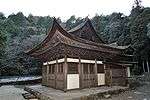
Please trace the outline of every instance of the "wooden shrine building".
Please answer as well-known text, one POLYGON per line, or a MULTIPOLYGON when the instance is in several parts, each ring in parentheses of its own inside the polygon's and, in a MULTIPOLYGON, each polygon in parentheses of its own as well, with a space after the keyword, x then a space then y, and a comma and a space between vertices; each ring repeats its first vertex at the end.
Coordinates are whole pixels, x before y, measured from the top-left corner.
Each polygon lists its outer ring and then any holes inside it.
POLYGON ((104 43, 99 37, 96 33, 92 25, 90 20, 86 17, 85 21, 76 27, 68 31, 67 31, 61 27, 58 23, 55 18, 54 18, 52 27, 47 36, 41 43, 32 49, 26 52, 28 54, 34 57, 38 58, 43 62, 42 71, 42 85, 66 91, 69 90, 74 89, 78 89, 94 87, 106 85, 126 85, 127 81, 126 77, 130 76, 130 72, 129 67, 133 65, 128 61, 131 61, 132 57, 132 56, 125 54, 124 55, 124 50, 129 47, 127 46, 112 46, 104 43))

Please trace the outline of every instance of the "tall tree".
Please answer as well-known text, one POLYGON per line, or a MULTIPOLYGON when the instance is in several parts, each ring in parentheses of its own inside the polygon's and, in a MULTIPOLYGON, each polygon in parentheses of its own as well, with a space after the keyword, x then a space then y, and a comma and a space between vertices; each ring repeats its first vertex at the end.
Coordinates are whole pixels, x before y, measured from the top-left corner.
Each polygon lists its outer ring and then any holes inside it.
POLYGON ((76 25, 73 25, 77 22, 76 21, 75 15, 72 15, 66 22, 66 26, 68 30, 74 27, 76 25))
POLYGON ((16 25, 20 27, 26 27, 29 23, 27 19, 23 14, 22 12, 18 12, 17 14, 12 14, 7 17, 10 18, 15 24, 16 25))
POLYGON ((0 12, 0 19, 5 20, 3 19, 7 19, 6 18, 2 12, 0 12))
POLYGON ((142 1, 140 0, 135 0, 134 3, 135 7, 134 5, 133 8, 136 7, 134 8, 138 7, 142 7, 142 3, 141 5, 142 1))
POLYGON ((0 73, 1 71, 2 64, 4 53, 4 49, 6 40, 6 36, 4 35, 3 31, 0 30, 0 73))

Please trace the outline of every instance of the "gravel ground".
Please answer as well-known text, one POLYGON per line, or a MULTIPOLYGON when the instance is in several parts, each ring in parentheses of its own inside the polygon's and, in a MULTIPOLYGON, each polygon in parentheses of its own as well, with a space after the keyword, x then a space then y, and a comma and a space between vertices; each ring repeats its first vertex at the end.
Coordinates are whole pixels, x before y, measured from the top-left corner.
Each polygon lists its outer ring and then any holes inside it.
POLYGON ((25 100, 22 95, 22 93, 26 93, 27 92, 23 90, 22 86, 16 87, 17 86, 7 85, 5 86, 1 86, 0 89, 0 100, 25 100))
MULTIPOLYGON (((111 96, 111 98, 107 99, 101 99, 104 100, 150 100, 150 82, 137 88, 135 90, 127 91, 123 93, 116 95, 111 96)), ((0 100, 25 100, 22 95, 22 93, 26 93, 27 92, 23 90, 24 86, 22 85, 14 85, 16 86, 11 85, 7 85, 5 86, 1 86, 0 89, 0 100)))
POLYGON ((146 84, 136 88, 135 90, 127 91, 118 95, 113 95, 111 98, 107 99, 101 99, 104 100, 150 100, 150 83, 148 83, 146 84))

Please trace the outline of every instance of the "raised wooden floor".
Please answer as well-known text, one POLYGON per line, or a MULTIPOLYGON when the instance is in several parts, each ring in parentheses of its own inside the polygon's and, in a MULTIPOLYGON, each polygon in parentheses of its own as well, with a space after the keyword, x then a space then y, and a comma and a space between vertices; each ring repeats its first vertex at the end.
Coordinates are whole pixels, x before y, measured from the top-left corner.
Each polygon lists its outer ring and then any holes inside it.
POLYGON ((74 90, 66 92, 59 90, 58 90, 51 88, 39 85, 37 85, 33 86, 25 87, 25 90, 33 94, 39 98, 41 100, 92 100, 90 99, 98 100, 95 98, 99 98, 98 97, 108 93, 110 94, 114 94, 124 91, 128 89, 128 87, 124 87, 116 86, 108 87, 104 86, 102 87, 90 88, 79 90, 74 90))

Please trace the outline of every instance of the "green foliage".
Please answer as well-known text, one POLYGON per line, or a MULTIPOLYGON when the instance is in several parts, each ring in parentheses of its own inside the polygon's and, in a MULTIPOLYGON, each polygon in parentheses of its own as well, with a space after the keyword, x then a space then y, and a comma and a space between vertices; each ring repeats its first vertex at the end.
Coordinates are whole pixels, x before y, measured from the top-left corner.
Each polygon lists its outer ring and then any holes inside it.
POLYGON ((14 14, 8 16, 8 18, 9 18, 16 24, 14 25, 24 27, 27 26, 29 24, 26 18, 23 14, 22 12, 18 12, 16 15, 14 14))
POLYGON ((74 24, 76 21, 75 15, 71 16, 66 22, 66 26, 69 30, 70 29, 74 27, 74 24))
POLYGON ((3 31, 0 30, 0 57, 2 57, 4 49, 6 38, 6 37, 3 32, 3 31))
POLYGON ((0 19, 2 20, 6 19, 6 18, 3 13, 0 12, 0 19))
POLYGON ((100 17, 97 13, 92 19, 93 27, 94 25, 95 29, 97 32, 99 34, 104 31, 104 29, 108 23, 109 21, 108 22, 108 17, 101 15, 100 17))
POLYGON ((38 61, 26 55, 24 55, 24 51, 28 48, 28 49, 40 42, 44 38, 41 38, 41 34, 46 34, 47 32, 47 28, 48 30, 50 26, 51 28, 52 22, 52 18, 48 16, 44 17, 34 16, 30 15, 27 17, 23 15, 24 14, 20 12, 18 13, 9 15, 7 19, 1 12, 0 14, 0 56, 1 58, 3 53, 4 55, 2 60, 0 57, 0 65, 2 70, 1 71, 2 75, 15 75, 34 74, 39 74, 40 72, 40 61, 36 62, 38 61), (2 41, 5 40, 5 45, 2 41), (7 48, 2 47, 1 45, 5 46, 7 48), (19 60, 22 59, 25 63, 19 60), (6 35, 7 37, 7 41, 4 39, 6 39, 6 35), (4 36, 5 38, 1 38, 4 36), (4 52, 5 50, 5 54, 4 52), (1 66, 2 65, 4 66, 1 66))
POLYGON ((63 24, 67 25, 64 27, 68 30, 72 29, 73 28, 81 23, 82 23, 82 18, 78 17, 80 18, 76 18, 75 15, 73 15, 64 23, 63 24))
MULTIPOLYGON (((144 8, 143 11, 144 12, 142 12, 136 17, 135 17, 134 21, 132 21, 130 28, 131 37, 132 39, 131 43, 133 47, 134 49, 135 47, 135 52, 139 52, 135 54, 139 54, 145 51, 145 50, 148 51, 145 49, 150 49, 145 47, 149 47, 150 45, 149 46, 149 41, 150 41, 147 35, 148 31, 147 26, 150 21, 150 8, 144 8)), ((143 57, 141 57, 145 59, 149 57, 148 52, 144 52, 146 53, 147 53, 147 54, 143 55, 140 56, 144 56, 143 57)))
MULTIPOLYGON (((18 12, 17 14, 12 14, 8 16, 8 18, 5 17, 3 13, 0 13, 0 56, 1 58, 3 53, 4 55, 3 62, 0 57, 0 64, 3 64, 3 74, 12 75, 16 75, 31 74, 35 73, 39 71, 41 62, 24 54, 23 52, 27 49, 31 48, 36 45, 44 39, 48 30, 51 28, 53 20, 52 17, 48 16, 33 16, 31 13, 28 17, 24 16, 22 12, 18 12), (33 70, 28 70, 29 68, 33 70), (10 71, 7 70, 10 69, 10 71)), ((141 6, 141 4, 140 0, 135 0, 135 4, 131 11, 131 14, 128 16, 126 16, 121 13, 113 13, 107 16, 101 15, 96 14, 91 20, 94 27, 97 33, 104 42, 109 43, 116 43, 119 45, 131 45, 131 47, 125 52, 127 52, 134 55, 134 61, 138 61, 140 66, 134 66, 132 70, 133 70, 133 72, 137 74, 141 73, 142 66, 141 68, 141 66, 142 60, 146 60, 150 58, 150 52, 149 54, 150 48, 150 8, 145 8, 141 6)), ((83 22, 83 18, 74 16, 73 14, 66 22, 62 22, 60 18, 57 18, 57 20, 64 28, 68 30, 78 25, 83 22)))
POLYGON ((6 37, 3 31, 0 29, 0 73, 3 67, 3 61, 5 50, 4 49, 5 47, 6 37))

